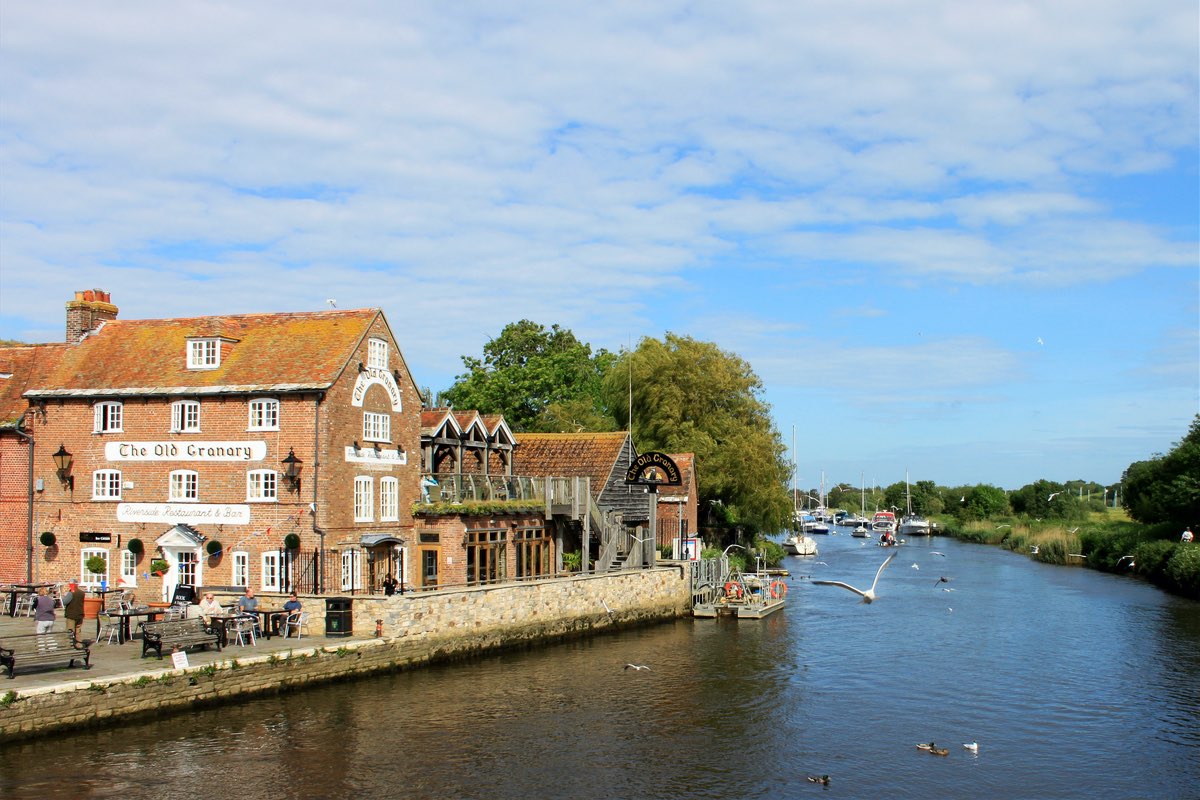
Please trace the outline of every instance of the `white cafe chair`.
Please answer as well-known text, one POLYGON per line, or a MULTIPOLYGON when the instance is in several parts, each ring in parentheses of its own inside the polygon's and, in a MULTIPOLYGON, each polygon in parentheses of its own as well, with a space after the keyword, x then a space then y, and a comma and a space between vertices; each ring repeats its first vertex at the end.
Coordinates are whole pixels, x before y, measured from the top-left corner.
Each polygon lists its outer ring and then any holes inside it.
POLYGON ((100 627, 96 640, 96 644, 103 640, 108 644, 112 644, 114 639, 120 641, 120 620, 111 616, 108 609, 97 614, 100 627))
POLYGON ((307 612, 300 611, 289 614, 284 623, 282 632, 285 638, 293 636, 293 631, 295 639, 301 638, 302 634, 307 622, 307 612))
POLYGON ((246 644, 247 638, 252 646, 256 645, 256 640, 255 631, 257 620, 255 616, 251 615, 241 615, 230 622, 228 629, 228 635, 231 640, 235 639, 238 644, 242 646, 246 644))

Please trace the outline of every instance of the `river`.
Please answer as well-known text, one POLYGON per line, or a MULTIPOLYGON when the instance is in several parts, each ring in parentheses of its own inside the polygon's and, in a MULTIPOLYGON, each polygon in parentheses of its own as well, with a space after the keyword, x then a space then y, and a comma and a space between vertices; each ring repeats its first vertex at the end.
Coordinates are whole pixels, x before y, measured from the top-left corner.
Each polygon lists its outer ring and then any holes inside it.
POLYGON ((272 697, 105 730, 87 731, 0 748, 0 798, 239 798, 520 798, 923 798, 1200 798, 1200 606, 1132 579, 1083 569, 1042 565, 1000 549, 937 538, 905 544, 879 580, 878 601, 867 606, 842 588, 809 584, 808 576, 867 586, 889 551, 842 534, 818 538, 818 558, 789 557, 788 607, 764 621, 688 620, 272 697), (945 758, 920 751, 914 745, 931 741, 950 749, 945 758), (828 774, 828 787, 807 781, 828 774))

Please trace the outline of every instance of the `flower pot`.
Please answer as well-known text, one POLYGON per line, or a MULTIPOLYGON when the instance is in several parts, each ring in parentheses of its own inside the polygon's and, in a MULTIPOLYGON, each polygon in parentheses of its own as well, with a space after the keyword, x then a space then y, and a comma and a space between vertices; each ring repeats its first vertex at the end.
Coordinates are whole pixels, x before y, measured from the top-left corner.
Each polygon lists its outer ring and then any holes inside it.
POLYGON ((103 598, 97 597, 85 597, 83 605, 84 615, 84 619, 96 619, 103 606, 103 598))

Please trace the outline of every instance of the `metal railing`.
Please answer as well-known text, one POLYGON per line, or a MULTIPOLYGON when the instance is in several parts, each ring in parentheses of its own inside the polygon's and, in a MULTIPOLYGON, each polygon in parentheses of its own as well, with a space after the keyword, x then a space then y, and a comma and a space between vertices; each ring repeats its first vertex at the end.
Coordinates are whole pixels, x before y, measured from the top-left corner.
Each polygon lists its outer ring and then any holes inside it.
POLYGON ((422 477, 422 502, 432 503, 443 502, 451 503, 473 501, 526 501, 539 504, 544 503, 546 479, 524 476, 441 473, 425 473, 422 477))

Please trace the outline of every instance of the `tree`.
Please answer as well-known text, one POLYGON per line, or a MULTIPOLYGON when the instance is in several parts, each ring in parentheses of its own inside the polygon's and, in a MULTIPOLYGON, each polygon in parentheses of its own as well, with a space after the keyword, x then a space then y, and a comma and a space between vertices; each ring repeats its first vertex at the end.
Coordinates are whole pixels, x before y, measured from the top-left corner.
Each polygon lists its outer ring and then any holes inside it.
POLYGON ((1008 498, 1004 490, 990 485, 981 484, 966 490, 964 495, 965 501, 961 503, 961 509, 958 513, 963 520, 983 520, 1007 514, 1010 510, 1008 498))
POLYGON ((748 364, 736 355, 722 351, 715 344, 667 333, 663 340, 644 338, 635 351, 622 354, 604 380, 605 406, 611 410, 619 428, 628 425, 628 407, 632 405, 634 441, 640 451, 659 450, 671 453, 694 452, 701 481, 701 502, 721 505, 724 517, 731 524, 769 533, 782 530, 791 519, 791 502, 787 489, 792 470, 785 458, 786 448, 770 417, 769 406, 761 400, 762 384, 748 364))
POLYGON ((607 417, 600 403, 602 376, 614 357, 602 349, 593 356, 590 346, 580 342, 571 331, 553 325, 549 330, 529 319, 506 325, 500 335, 485 345, 482 358, 462 356, 466 372, 456 377, 454 385, 443 394, 443 400, 459 408, 502 414, 514 431, 563 430, 589 429, 594 420, 575 420, 566 416, 582 409, 599 418, 607 417), (553 405, 558 410, 543 419, 553 405))
POLYGON ((1179 526, 1194 525, 1200 520, 1200 414, 1193 419, 1186 436, 1165 456, 1159 455, 1147 461, 1135 462, 1128 467, 1122 477, 1122 502, 1133 519, 1146 523, 1171 523, 1179 526))

